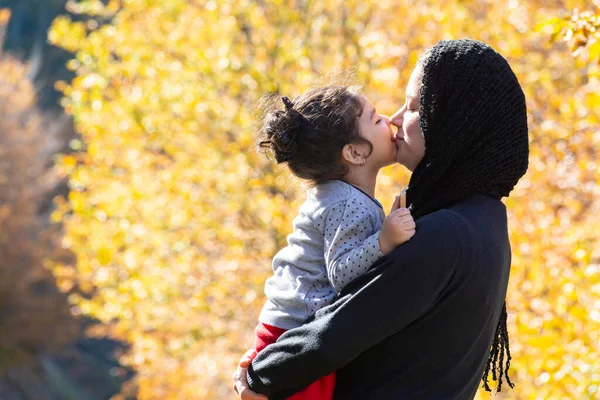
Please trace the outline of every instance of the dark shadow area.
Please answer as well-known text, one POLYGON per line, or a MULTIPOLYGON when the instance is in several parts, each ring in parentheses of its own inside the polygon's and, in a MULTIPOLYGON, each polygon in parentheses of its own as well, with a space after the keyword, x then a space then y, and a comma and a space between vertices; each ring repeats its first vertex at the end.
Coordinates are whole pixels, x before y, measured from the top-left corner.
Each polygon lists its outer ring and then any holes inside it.
MULTIPOLYGON (((59 104, 61 95, 53 88, 57 80, 70 80, 73 74, 65 68, 65 63, 72 55, 46 43, 46 33, 53 19, 64 10, 65 0, 0 0, 0 8, 11 9, 10 19, 0 22, 0 44, 4 38, 4 46, 0 46, 0 227, 0 362, 0 400, 88 400, 109 399, 122 391, 124 384, 135 393, 134 371, 119 365, 119 356, 128 351, 128 345, 109 338, 92 338, 87 336, 88 329, 99 323, 72 313, 67 293, 59 290, 59 282, 47 265, 48 260, 69 267, 77 262, 73 254, 62 246, 61 226, 50 224, 49 217, 54 208, 53 199, 57 196, 67 197, 69 190, 65 180, 59 180, 52 168, 54 154, 69 150, 68 141, 75 137, 72 118, 64 114, 59 104)), ((79 292, 75 276, 73 287, 66 292, 79 292)))
POLYGON ((38 107, 43 111, 62 111, 59 103, 62 95, 53 87, 57 80, 71 81, 75 74, 66 68, 66 62, 74 56, 70 53, 47 42, 47 33, 54 19, 59 15, 69 15, 75 20, 80 20, 81 17, 69 14, 65 9, 66 0, 0 0, 0 8, 7 8, 11 10, 11 18, 6 29, 6 34, 2 50, 29 65, 28 78, 33 82, 36 89, 38 107))

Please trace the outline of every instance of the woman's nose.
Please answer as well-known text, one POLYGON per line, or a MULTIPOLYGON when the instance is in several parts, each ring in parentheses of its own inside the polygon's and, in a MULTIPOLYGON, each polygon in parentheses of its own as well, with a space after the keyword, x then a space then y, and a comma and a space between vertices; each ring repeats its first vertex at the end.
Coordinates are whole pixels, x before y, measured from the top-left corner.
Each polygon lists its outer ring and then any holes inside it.
POLYGON ((397 126, 395 127, 400 127, 402 124, 403 120, 403 116, 402 109, 400 109, 390 117, 389 120, 391 124, 397 126))

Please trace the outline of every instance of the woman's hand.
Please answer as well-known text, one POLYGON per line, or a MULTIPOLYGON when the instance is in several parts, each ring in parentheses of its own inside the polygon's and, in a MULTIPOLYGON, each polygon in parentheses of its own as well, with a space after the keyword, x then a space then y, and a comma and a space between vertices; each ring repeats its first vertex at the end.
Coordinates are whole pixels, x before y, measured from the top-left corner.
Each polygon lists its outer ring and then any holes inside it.
POLYGON ((254 349, 250 349, 242 356, 237 368, 232 377, 234 384, 234 390, 239 395, 241 400, 268 400, 267 397, 254 392, 250 388, 247 381, 247 370, 253 360, 257 354, 254 349))

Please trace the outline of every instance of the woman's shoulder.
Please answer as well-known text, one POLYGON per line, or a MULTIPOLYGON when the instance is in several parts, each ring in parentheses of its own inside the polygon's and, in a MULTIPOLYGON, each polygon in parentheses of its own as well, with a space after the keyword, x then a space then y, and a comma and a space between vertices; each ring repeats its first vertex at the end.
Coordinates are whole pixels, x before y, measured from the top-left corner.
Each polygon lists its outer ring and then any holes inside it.
POLYGON ((474 195, 457 203, 450 207, 428 214, 417 220, 417 233, 420 229, 430 236, 443 236, 443 240, 447 242, 452 241, 456 244, 469 245, 488 240, 491 236, 495 239, 506 236, 508 232, 506 206, 498 199, 482 195, 474 195))

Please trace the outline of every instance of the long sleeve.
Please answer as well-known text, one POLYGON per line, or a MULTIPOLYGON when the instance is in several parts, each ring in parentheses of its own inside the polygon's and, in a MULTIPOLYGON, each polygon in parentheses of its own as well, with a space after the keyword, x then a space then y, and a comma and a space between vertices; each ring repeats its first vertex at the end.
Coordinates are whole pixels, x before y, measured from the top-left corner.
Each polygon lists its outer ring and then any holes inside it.
POLYGON ((324 265, 324 243, 322 231, 312 222, 315 214, 308 203, 304 205, 299 214, 293 221, 293 232, 287 237, 288 245, 279 251, 273 259, 273 275, 266 280, 265 287, 265 294, 267 298, 259 317, 260 322, 286 329, 291 329, 299 326, 312 316, 316 310, 334 301, 335 297, 334 290, 330 287, 324 265), (312 291, 319 291, 316 296, 312 291), (311 296, 306 295, 311 292, 311 296))
POLYGON ((270 399, 285 398, 319 378, 341 368, 363 352, 406 327, 433 307, 443 294, 461 259, 463 246, 459 235, 453 223, 442 213, 434 213, 417 221, 417 234, 409 241, 380 259, 374 268, 350 286, 354 288, 353 292, 338 299, 334 304, 321 310, 312 321, 287 332, 274 344, 268 347, 255 358, 248 371, 248 382, 253 390, 268 395, 270 399))
POLYGON ((374 262, 382 256, 379 245, 379 226, 382 222, 376 221, 379 216, 368 211, 353 199, 346 202, 341 202, 332 207, 326 216, 324 233, 325 247, 325 260, 328 278, 336 293, 340 293, 347 284, 367 272, 374 262))
POLYGON ((373 234, 381 229, 384 214, 380 204, 345 182, 337 181, 317 186, 307 194, 307 199, 300 208, 298 216, 293 220, 293 231, 288 237, 288 245, 279 251, 273 260, 273 276, 269 277, 265 284, 265 292, 267 299, 259 317, 260 322, 286 329, 292 329, 302 324, 318 310, 332 303, 344 286, 365 272, 380 255, 378 237, 373 234))

